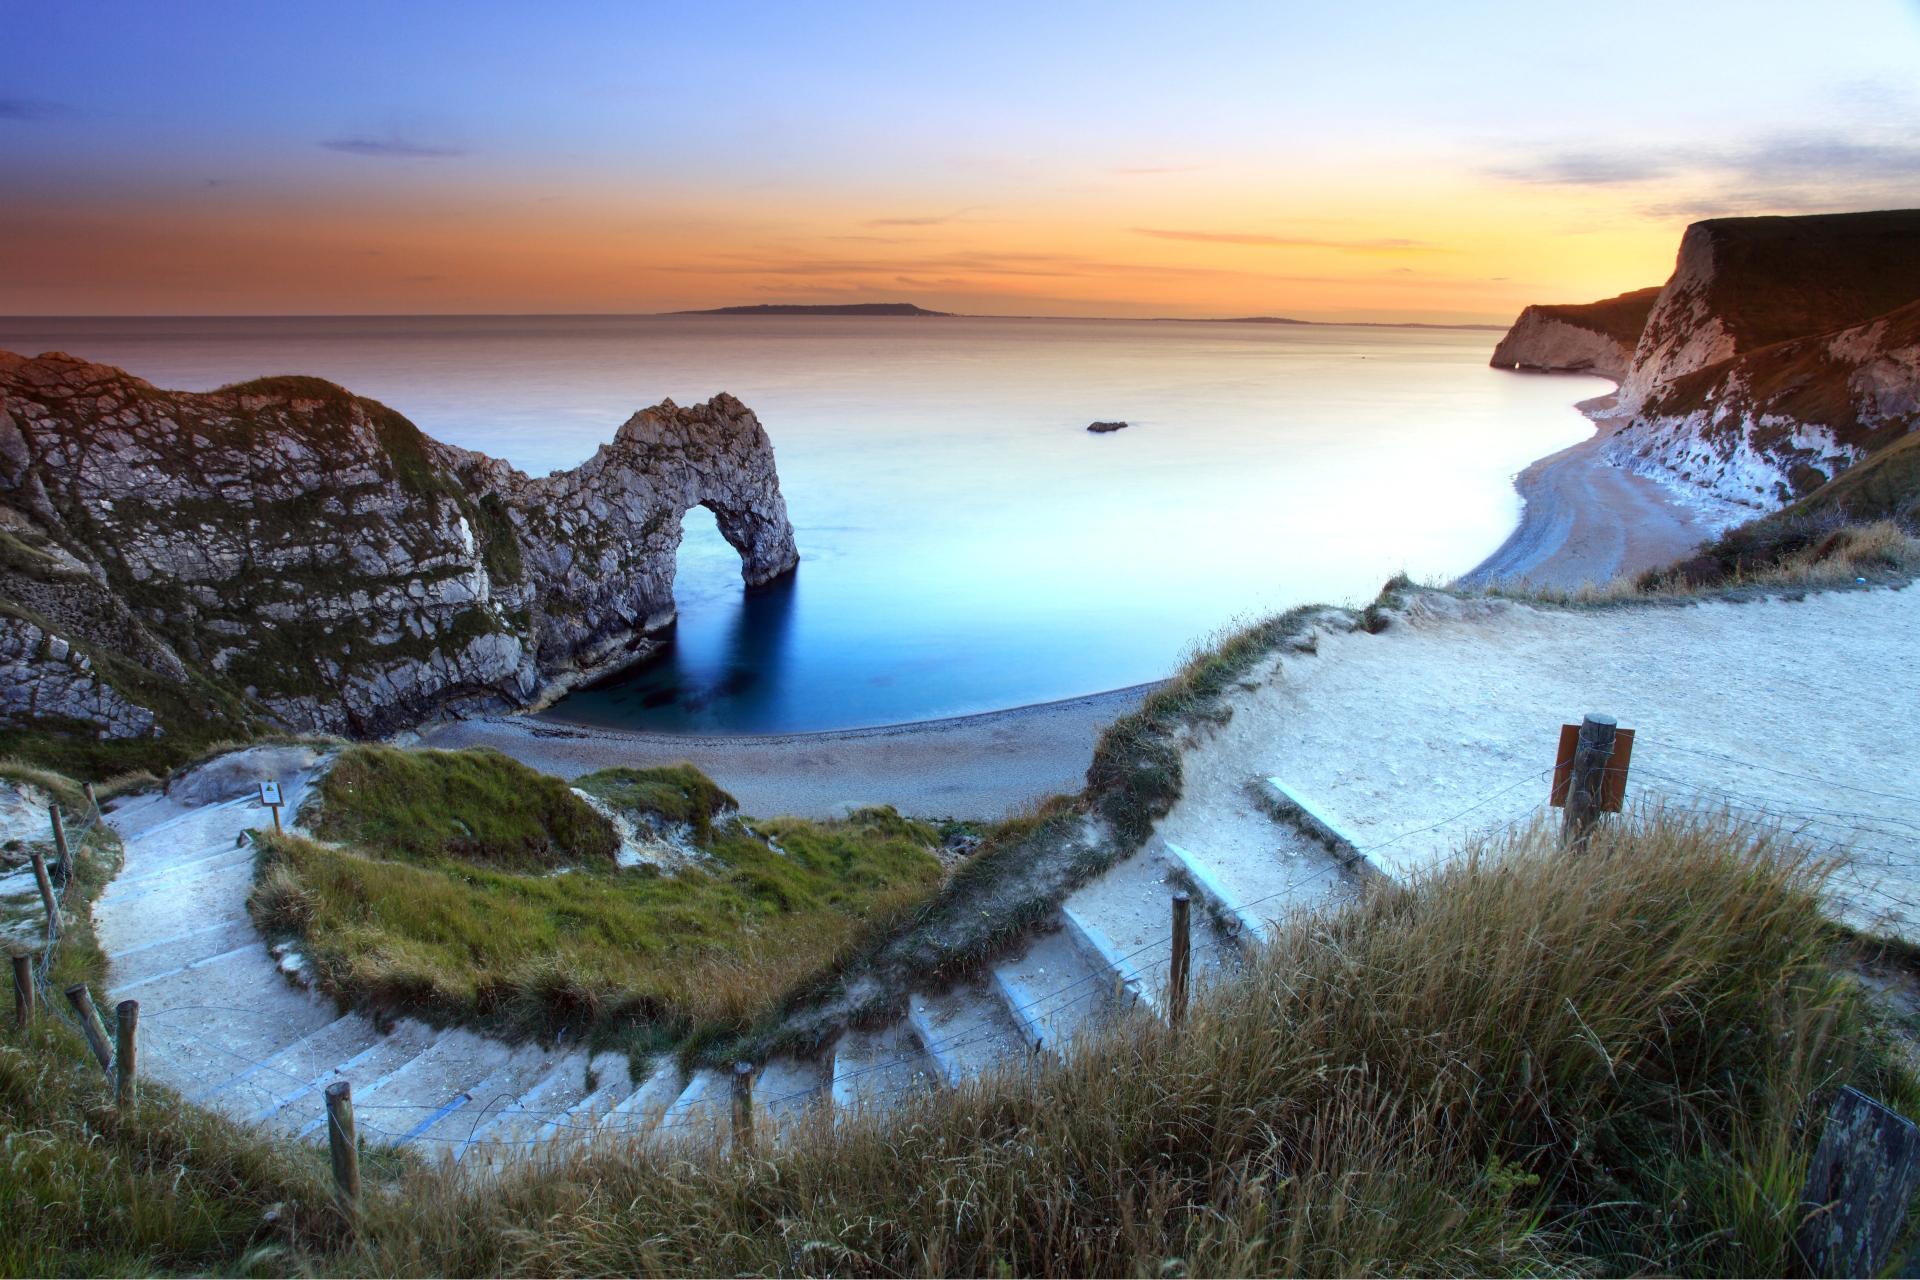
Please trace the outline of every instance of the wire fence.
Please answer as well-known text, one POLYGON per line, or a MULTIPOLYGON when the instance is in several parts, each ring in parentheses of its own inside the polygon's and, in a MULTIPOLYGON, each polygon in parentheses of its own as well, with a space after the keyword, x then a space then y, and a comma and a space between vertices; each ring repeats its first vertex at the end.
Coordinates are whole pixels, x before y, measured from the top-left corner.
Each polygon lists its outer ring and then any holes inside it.
MULTIPOLYGON (((529 1150, 562 1135, 630 1137, 720 1132, 727 1118, 729 1081, 715 1071, 684 1081, 672 1068, 620 1095, 617 1085, 589 1089, 585 1077, 591 1058, 581 1054, 542 1071, 504 1054, 490 1078, 439 1103, 390 1101, 382 1092, 453 1033, 442 1032, 394 1047, 392 1068, 366 1084, 353 1102, 362 1132, 393 1145, 438 1144, 456 1156, 475 1150, 529 1150), (578 1096, 554 1082, 569 1068, 583 1073, 578 1096), (535 1092, 575 1098, 565 1105, 528 1105, 535 1092), (521 1130, 516 1138, 487 1132, 511 1119, 521 1130)), ((1920 797, 1703 750, 1642 742, 1631 775, 1641 795, 1781 830, 1838 861, 1841 884, 1906 910, 1920 907, 1920 894, 1889 893, 1860 879, 1862 854, 1877 860, 1866 867, 1894 874, 1920 867, 1920 797), (1664 758, 1668 750, 1720 769, 1742 768, 1860 798, 1867 808, 1843 808, 1844 801, 1790 803, 1733 790, 1723 775, 1706 782, 1664 758), (1910 805, 1913 817, 1887 811, 1887 804, 1910 805)), ((872 1106, 933 1083, 935 1061, 982 1049, 966 1066, 979 1071, 1063 1045, 1116 999, 1114 991, 1149 981, 1174 938, 1170 929, 1050 990, 1018 1001, 1003 988, 1001 1002, 982 1007, 976 1019, 943 1036, 913 1034, 910 1049, 849 1067, 792 1089, 754 1099, 755 1109, 779 1118, 818 1104, 872 1106), (1052 1045, 1028 1042, 1032 1026, 1055 1031, 1052 1045)), ((318 1095, 345 1065, 336 1060, 314 1039, 346 1019, 330 1021, 262 1059, 179 1023, 180 1016, 222 1013, 244 1018, 249 1011, 229 1006, 178 1004, 144 1013, 141 1034, 176 1054, 225 1063, 222 1076, 191 1096, 208 1103, 250 1082, 261 1105, 252 1119, 283 1124, 295 1106, 318 1095), (309 1070, 291 1070, 305 1052, 309 1070)), ((1551 768, 1515 774, 1443 818, 1410 826, 1355 848, 1363 858, 1461 823, 1530 785, 1542 790, 1551 768)), ((1279 899, 1295 900, 1350 864, 1330 851, 1319 867, 1271 892, 1236 903, 1208 894, 1223 919, 1238 920, 1279 899)), ((219 857, 211 845, 196 857, 125 883, 117 899, 131 901, 152 884, 219 857)), ((101 819, 97 807, 68 843, 76 851, 101 819)), ((50 946, 36 959, 35 978, 45 987, 53 953, 50 946)), ((1462 852, 1458 841, 1421 864, 1434 869, 1462 852)), ((362 1066, 389 1038, 378 1036, 353 1062, 362 1066)), ((295 1130, 304 1136, 321 1128, 325 1117, 317 1114, 295 1130)), ((73 1014, 48 1000, 77 1031, 73 1014)), ((72 880, 70 867, 61 878, 61 894, 72 880)), ((141 832, 144 840, 172 823, 141 832)))

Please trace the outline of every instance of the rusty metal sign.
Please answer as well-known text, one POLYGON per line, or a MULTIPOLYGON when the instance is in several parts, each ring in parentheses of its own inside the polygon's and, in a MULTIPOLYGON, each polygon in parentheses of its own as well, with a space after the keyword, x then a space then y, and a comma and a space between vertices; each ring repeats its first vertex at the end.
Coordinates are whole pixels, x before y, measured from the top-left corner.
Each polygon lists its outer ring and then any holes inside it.
MULTIPOLYGON (((1604 771, 1598 809, 1604 812, 1621 812, 1624 805, 1634 733, 1632 729, 1621 728, 1616 731, 1612 755, 1604 771)), ((1553 807, 1564 807, 1570 786, 1580 727, 1576 724, 1565 724, 1561 729, 1549 801, 1553 807)))

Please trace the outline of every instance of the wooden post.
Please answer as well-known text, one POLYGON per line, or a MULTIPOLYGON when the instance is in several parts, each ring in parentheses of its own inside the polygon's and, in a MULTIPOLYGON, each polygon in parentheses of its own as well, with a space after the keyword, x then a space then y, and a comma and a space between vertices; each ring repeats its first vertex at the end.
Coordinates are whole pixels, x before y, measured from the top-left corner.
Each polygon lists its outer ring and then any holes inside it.
POLYGON ((325 1101, 330 1154, 336 1195, 342 1207, 350 1214, 358 1209, 360 1187, 356 1137, 350 1082, 342 1080, 328 1085, 325 1091, 325 1101))
POLYGON ((83 785, 86 798, 93 811, 98 814, 99 806, 94 783, 88 780, 83 785))
POLYGON ((124 1109, 134 1100, 137 1062, 137 1032, 139 1002, 128 998, 117 1005, 116 1044, 115 1062, 116 1070, 116 1104, 124 1109))
POLYGON ((82 1029, 90 1048, 103 1070, 109 1068, 112 1060, 112 1049, 104 1024, 84 983, 77 983, 66 988, 65 995, 80 1018, 82 1029))
POLYGON ((31 957, 24 954, 15 954, 12 959, 15 994, 16 1022, 18 1029, 25 1030, 33 1017, 35 1002, 35 985, 31 957))
POLYGON ((752 1086, 753 1066, 750 1062, 737 1061, 733 1068, 731 1099, 733 1144, 735 1155, 751 1155, 754 1150, 754 1130, 752 1108, 752 1086))
POLYGON ((1182 1026, 1187 1012, 1190 965, 1190 895, 1183 891, 1174 893, 1172 901, 1172 954, 1169 978, 1168 1017, 1170 1025, 1177 1029, 1182 1026))
POLYGON ((71 876, 71 864, 69 850, 62 815, 57 804, 49 806, 53 835, 59 860, 63 868, 63 874, 71 876))
POLYGON ((46 938, 49 946, 57 939, 59 932, 59 906, 52 887, 46 861, 38 846, 32 846, 29 851, 36 882, 46 914, 46 938))
POLYGON ((1598 713, 1586 715, 1580 727, 1565 806, 1562 834, 1562 847, 1572 847, 1583 843, 1600 813, 1606 769, 1613 753, 1618 721, 1614 717, 1598 713))
POLYGON ((1812 1276, 1874 1276, 1885 1270, 1890 1249, 1901 1234, 1908 1205, 1920 1176, 1920 1130, 1910 1121, 1851 1087, 1843 1087, 1836 1097, 1823 1135, 1810 1164, 1800 1206, 1802 1221, 1796 1240, 1812 1276))
POLYGON ((269 805, 271 811, 275 835, 282 834, 282 828, 280 814, 280 804, 269 805))

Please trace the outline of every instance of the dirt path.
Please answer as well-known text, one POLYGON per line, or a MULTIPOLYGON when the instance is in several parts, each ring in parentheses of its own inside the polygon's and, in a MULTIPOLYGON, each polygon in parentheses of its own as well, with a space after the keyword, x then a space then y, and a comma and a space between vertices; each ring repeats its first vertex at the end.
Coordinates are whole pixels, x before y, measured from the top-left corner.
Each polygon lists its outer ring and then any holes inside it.
POLYGON ((1533 463, 1514 482, 1525 504, 1521 523, 1495 553, 1458 581, 1462 587, 1478 587, 1504 581, 1561 589, 1605 583, 1619 576, 1666 565, 1684 556, 1713 532, 1653 480, 1608 464, 1600 454, 1611 428, 1603 422, 1592 438, 1533 463))
POLYGON ((1825 592, 1803 598, 1562 610, 1423 592, 1379 634, 1326 632, 1314 652, 1271 660, 1253 689, 1236 694, 1231 722, 1185 757, 1189 795, 1162 826, 1172 840, 1210 824, 1258 831, 1246 783, 1277 775, 1332 817, 1390 875, 1432 865, 1476 833, 1543 814, 1559 725, 1598 709, 1637 731, 1631 766, 1631 794, 1777 822, 1849 858, 1835 884, 1853 921, 1920 938, 1920 752, 1911 742, 1910 713, 1920 702, 1920 587, 1825 592))
POLYGON ((658 765, 690 759, 739 799, 746 813, 831 818, 863 805, 890 804, 910 815, 999 818, 1051 794, 1078 792, 1101 730, 1136 707, 1156 685, 1145 685, 1074 699, 973 716, 875 728, 791 735, 706 737, 625 732, 520 716, 491 717, 437 726, 420 735, 422 745, 439 748, 491 746, 537 769, 570 778, 605 767, 658 765))

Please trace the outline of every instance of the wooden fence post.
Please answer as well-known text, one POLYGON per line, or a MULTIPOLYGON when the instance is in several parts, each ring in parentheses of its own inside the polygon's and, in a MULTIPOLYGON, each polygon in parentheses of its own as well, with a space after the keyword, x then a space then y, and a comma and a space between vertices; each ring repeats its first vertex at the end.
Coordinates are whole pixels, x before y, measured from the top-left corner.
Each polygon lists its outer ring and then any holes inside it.
POLYGON ((57 804, 49 805, 49 810, 53 835, 59 860, 63 868, 63 874, 71 876, 71 863, 68 844, 62 815, 57 804))
POLYGON ((1191 950, 1190 945, 1190 894, 1183 891, 1174 893, 1172 900, 1172 951, 1169 977, 1168 1016, 1170 1025, 1176 1029, 1183 1025, 1188 1005, 1191 950))
POLYGON ((137 1031, 139 1004, 137 1000, 128 999, 120 1002, 117 1007, 115 1068, 116 1066, 116 1104, 123 1108, 130 1106, 135 1096, 137 1061, 137 1031))
POLYGON ((350 1215, 358 1210, 360 1189, 357 1144, 350 1081, 341 1080, 328 1085, 324 1092, 331 1163, 337 1198, 350 1215))
POLYGON ((30 859, 38 889, 46 915, 46 938, 49 946, 57 939, 59 932, 59 906, 52 887, 46 861, 38 846, 32 846, 29 851, 30 859))
POLYGON ((93 1002, 89 991, 84 983, 77 983, 66 988, 65 995, 79 1016, 84 1034, 90 1048, 103 1070, 110 1067, 112 1060, 112 1048, 102 1019, 93 1002))
POLYGON ((1564 848, 1583 843, 1601 811, 1605 773, 1613 754, 1617 723, 1615 717, 1592 712, 1584 717, 1579 732, 1566 799, 1561 841, 1564 848))
POLYGON ((16 1022, 18 1028, 24 1031, 33 1017, 35 1001, 35 985, 31 957, 24 954, 15 954, 12 959, 15 994, 16 1022))
POLYGON ((1808 1169, 1806 1185, 1801 1194, 1802 1221, 1796 1240, 1812 1276, 1875 1276, 1885 1269, 1889 1252, 1900 1235, 1920 1171, 1920 1130, 1909 1120, 1851 1087, 1843 1087, 1834 1101, 1826 1127, 1808 1169))
POLYGON ((83 784, 86 799, 96 814, 100 811, 94 782, 88 781, 83 784))
POLYGON ((752 1109, 752 1084, 753 1066, 750 1062, 738 1061, 733 1066, 731 1101, 733 1142, 735 1155, 752 1155, 754 1150, 754 1127, 752 1109))

